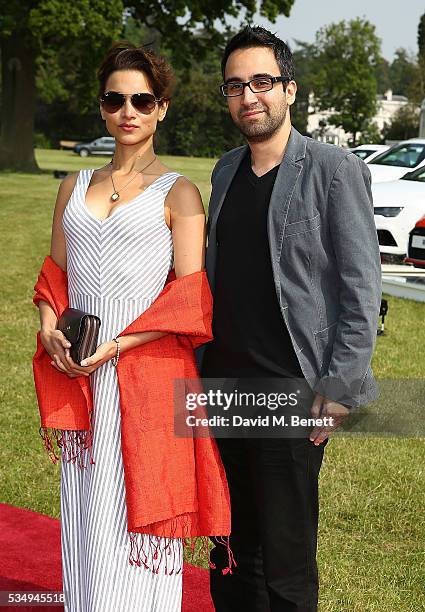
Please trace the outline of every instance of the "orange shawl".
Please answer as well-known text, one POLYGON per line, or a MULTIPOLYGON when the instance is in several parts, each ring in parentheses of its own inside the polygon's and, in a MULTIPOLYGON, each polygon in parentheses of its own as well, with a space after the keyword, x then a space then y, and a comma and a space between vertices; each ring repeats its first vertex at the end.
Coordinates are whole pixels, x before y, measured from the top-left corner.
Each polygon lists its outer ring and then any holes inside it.
MULTIPOLYGON (((228 548, 229 566, 221 571, 228 572, 234 562, 228 544, 230 529, 230 501, 225 473, 215 442, 212 438, 177 438, 174 434, 174 379, 198 378, 193 348, 211 339, 212 298, 205 272, 197 272, 168 282, 153 304, 118 335, 149 331, 169 332, 165 336, 122 353, 117 366, 122 430, 122 453, 124 466, 128 525, 131 542, 130 563, 144 564, 146 546, 158 546, 159 538, 188 538, 193 551, 196 537, 202 536, 203 551, 207 551, 207 536, 227 536, 221 540, 228 548)), ((33 359, 34 378, 41 419, 41 431, 45 445, 53 461, 58 459, 54 449, 53 437, 62 451, 62 459, 79 463, 83 467, 84 448, 91 450, 90 414, 93 408, 89 377, 70 378, 50 365, 51 359, 41 342, 38 331, 36 352, 33 359)), ((47 255, 35 286, 34 304, 44 300, 50 304, 58 318, 68 305, 67 274, 47 255)))

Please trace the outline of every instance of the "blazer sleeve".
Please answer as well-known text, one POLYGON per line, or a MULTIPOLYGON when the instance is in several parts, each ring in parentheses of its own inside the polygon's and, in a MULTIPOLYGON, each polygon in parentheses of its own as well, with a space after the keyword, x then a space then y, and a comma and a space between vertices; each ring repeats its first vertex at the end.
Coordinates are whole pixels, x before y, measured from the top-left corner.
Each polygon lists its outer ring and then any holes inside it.
POLYGON ((359 393, 369 368, 376 340, 381 297, 381 266, 378 240, 374 221, 370 171, 366 164, 353 154, 348 154, 339 164, 331 182, 328 198, 328 210, 329 228, 339 274, 339 286, 340 312, 332 354, 327 373, 318 383, 316 390, 331 399, 342 402, 349 406, 358 404, 356 397, 359 393))

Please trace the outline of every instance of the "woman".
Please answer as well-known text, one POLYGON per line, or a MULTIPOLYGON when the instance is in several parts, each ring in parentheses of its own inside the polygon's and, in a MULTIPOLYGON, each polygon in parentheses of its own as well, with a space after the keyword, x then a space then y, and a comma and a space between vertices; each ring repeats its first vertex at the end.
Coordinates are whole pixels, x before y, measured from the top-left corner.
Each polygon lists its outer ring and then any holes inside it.
MULTIPOLYGON (((61 464, 61 513, 63 578, 66 610, 81 611, 112 611, 174 612, 181 609, 181 572, 164 570, 164 563, 155 565, 158 553, 167 560, 182 558, 182 539, 175 527, 180 516, 187 521, 194 517, 198 501, 193 502, 187 513, 158 511, 155 519, 140 520, 131 541, 132 565, 128 563, 130 543, 128 536, 129 500, 135 506, 152 494, 159 505, 161 491, 149 490, 149 478, 153 489, 167 479, 167 466, 173 467, 173 453, 179 442, 164 446, 171 455, 169 463, 161 467, 161 475, 150 473, 148 468, 138 472, 139 463, 128 472, 129 445, 145 446, 154 454, 159 444, 145 431, 130 445, 128 431, 138 427, 140 419, 124 422, 123 401, 131 403, 130 391, 146 373, 144 367, 135 370, 135 383, 123 384, 114 365, 132 363, 125 358, 142 348, 159 346, 167 331, 149 331, 121 334, 139 317, 148 316, 162 292, 173 263, 177 283, 203 270, 205 217, 199 191, 188 179, 166 167, 154 154, 153 139, 158 123, 164 120, 169 103, 172 74, 167 62, 146 49, 117 44, 110 50, 98 72, 100 87, 100 112, 108 131, 117 141, 113 161, 100 169, 83 171, 66 177, 59 188, 54 214, 50 258, 66 274, 69 306, 97 315, 102 320, 96 353, 78 365, 70 358, 70 344, 56 326, 59 311, 39 292, 37 302, 41 320, 40 341, 52 367, 64 377, 77 380, 84 391, 82 377, 89 377, 93 405, 90 414, 90 444, 84 444, 84 469, 79 469, 74 456, 61 464), (132 496, 143 479, 145 495, 132 496), (142 526, 151 523, 148 533, 157 535, 144 537, 142 526)), ((217 464, 217 490, 225 508, 228 498, 222 466, 217 464)), ((161 352, 145 359, 157 359, 156 375, 162 370, 161 352)), ((202 531, 198 523, 188 535, 212 535, 202 531)), ((162 418, 160 405, 152 412, 152 420, 162 418)), ((60 443, 63 454, 69 451, 63 434, 60 443)), ((141 419, 149 409, 148 405, 142 406, 141 419)), ((222 525, 215 533, 227 534, 222 525)), ((219 459, 214 449, 212 464, 219 459)), ((166 324, 153 328, 169 330, 166 324)), ((148 324, 137 329, 153 329, 148 324)), ((158 429, 158 423, 145 428, 158 429)), ((156 465, 165 459, 159 455, 156 465)))

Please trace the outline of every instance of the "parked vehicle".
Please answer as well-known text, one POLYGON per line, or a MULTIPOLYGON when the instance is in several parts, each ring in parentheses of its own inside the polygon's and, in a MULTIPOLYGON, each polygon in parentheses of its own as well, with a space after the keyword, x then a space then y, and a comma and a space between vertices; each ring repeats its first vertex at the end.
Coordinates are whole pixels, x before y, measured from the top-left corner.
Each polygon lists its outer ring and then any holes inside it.
POLYGON ((350 151, 359 157, 367 163, 382 153, 390 148, 389 145, 371 144, 363 144, 365 145, 360 145, 352 149, 350 151))
POLYGON ((80 143, 76 144, 73 148, 74 152, 78 154, 82 157, 86 157, 90 155, 112 155, 115 151, 115 139, 112 137, 102 137, 87 143, 80 143))
POLYGON ((400 180, 372 184, 375 221, 381 253, 405 256, 407 252, 409 233, 418 221, 425 213, 425 166, 415 171, 407 174, 400 180))
POLYGON ((425 164, 425 139, 416 138, 401 142, 380 154, 368 163, 372 176, 372 182, 376 183, 395 180, 400 178, 408 172, 414 171, 425 164))
POLYGON ((425 269, 425 216, 418 221, 413 229, 410 233, 408 247, 408 257, 404 260, 408 263, 412 263, 416 267, 425 269))

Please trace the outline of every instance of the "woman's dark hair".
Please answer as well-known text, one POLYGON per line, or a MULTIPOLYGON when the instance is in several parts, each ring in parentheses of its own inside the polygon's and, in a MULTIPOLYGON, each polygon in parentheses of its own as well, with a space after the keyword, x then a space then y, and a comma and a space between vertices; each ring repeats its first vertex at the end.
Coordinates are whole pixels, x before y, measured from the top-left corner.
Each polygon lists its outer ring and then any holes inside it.
POLYGON ((139 70, 145 74, 152 88, 154 94, 157 98, 170 99, 174 82, 174 75, 171 66, 165 58, 156 54, 151 50, 144 47, 138 47, 126 41, 118 41, 110 48, 98 70, 97 75, 99 83, 99 95, 102 96, 105 92, 106 83, 110 75, 117 70, 139 70))
POLYGON ((257 26, 252 27, 248 25, 230 39, 225 48, 221 64, 222 75, 224 79, 226 63, 229 57, 232 52, 238 49, 261 47, 270 47, 273 51, 275 58, 280 70, 280 75, 294 79, 295 74, 292 54, 287 44, 269 31, 263 27, 257 26))

